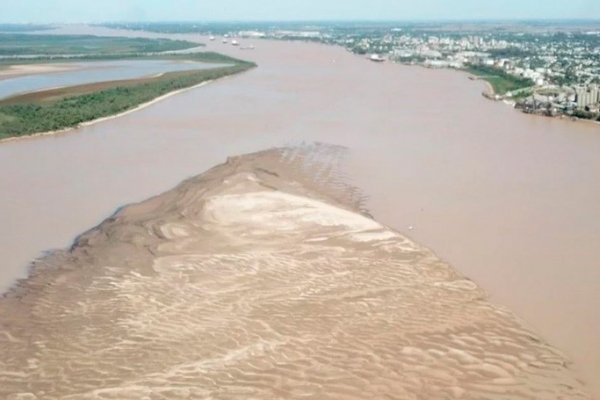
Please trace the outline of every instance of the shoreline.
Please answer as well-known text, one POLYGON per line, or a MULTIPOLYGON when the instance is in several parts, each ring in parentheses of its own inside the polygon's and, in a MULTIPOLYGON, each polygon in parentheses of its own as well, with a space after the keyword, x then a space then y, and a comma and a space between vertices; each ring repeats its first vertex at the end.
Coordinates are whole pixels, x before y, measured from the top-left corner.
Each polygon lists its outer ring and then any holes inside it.
MULTIPOLYGON (((426 66, 427 65, 405 63, 388 60, 389 64, 411 67, 417 67, 429 70, 439 70, 452 71, 464 74, 469 80, 483 82, 486 87, 481 93, 482 97, 489 101, 498 102, 502 102, 506 105, 510 105, 503 102, 507 99, 495 99, 494 96, 498 95, 493 85, 484 78, 476 75, 464 69, 456 68, 438 68, 426 66)), ((595 125, 600 125, 600 121, 591 119, 579 118, 563 114, 554 116, 528 113, 521 111, 519 113, 539 117, 566 120, 567 119, 571 122, 578 122, 591 123, 595 125)), ((314 42, 325 46, 338 47, 347 51, 351 54, 360 57, 361 55, 352 52, 345 47, 340 45, 317 42, 314 42)), ((514 105, 510 106, 514 111, 518 111, 514 105)), ((303 43, 313 43, 309 41, 299 41, 303 43)), ((294 42, 294 40, 287 40, 290 42, 294 42)))
POLYGON ((522 111, 520 111, 515 107, 516 103, 511 105, 505 102, 508 99, 498 98, 500 99, 493 98, 498 94, 495 90, 492 84, 482 77, 479 77, 467 71, 462 70, 454 69, 455 71, 467 73, 469 79, 475 81, 480 81, 485 83, 487 91, 486 89, 481 93, 483 97, 490 101, 497 102, 502 102, 507 105, 510 105, 513 110, 521 113, 538 117, 566 120, 568 120, 571 122, 575 122, 590 123, 596 125, 600 125, 600 121, 592 119, 588 119, 571 116, 564 114, 560 114, 553 116, 533 113, 529 113, 522 111))
MULTIPOLYGON (((125 116, 126 115, 139 111, 178 94, 191 90, 205 86, 216 81, 217 80, 208 80, 199 84, 167 93, 145 103, 143 103, 131 109, 117 114, 96 119, 80 123, 76 126, 59 130, 35 133, 34 134, 11 137, 0 139, 0 144, 24 140, 30 140, 37 139, 41 137, 56 136, 69 133, 75 130, 125 116)), ((226 77, 220 78, 225 80, 226 77)))

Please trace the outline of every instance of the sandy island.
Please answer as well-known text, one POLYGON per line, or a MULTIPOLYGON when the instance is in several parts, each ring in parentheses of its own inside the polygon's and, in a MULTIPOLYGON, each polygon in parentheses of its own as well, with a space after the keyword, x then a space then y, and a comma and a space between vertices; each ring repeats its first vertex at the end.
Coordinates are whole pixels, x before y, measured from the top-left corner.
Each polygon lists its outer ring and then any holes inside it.
MULTIPOLYGON (((80 236, 70 250, 56 252, 37 262, 30 276, 0 300, 0 397, 8 399, 139 399, 148 398, 307 399, 589 399, 580 383, 575 379, 564 356, 523 325, 511 312, 488 302, 483 291, 428 250, 363 214, 358 191, 340 181, 335 169, 314 159, 311 147, 272 150, 231 159, 161 195, 124 208, 92 230, 80 236)), ((329 147, 328 153, 344 151, 338 147, 329 147)))
POLYGON ((0 80, 5 79, 21 76, 46 73, 50 73, 70 71, 82 68, 74 63, 57 63, 55 64, 33 64, 15 65, 11 65, 5 68, 0 67, 0 80))

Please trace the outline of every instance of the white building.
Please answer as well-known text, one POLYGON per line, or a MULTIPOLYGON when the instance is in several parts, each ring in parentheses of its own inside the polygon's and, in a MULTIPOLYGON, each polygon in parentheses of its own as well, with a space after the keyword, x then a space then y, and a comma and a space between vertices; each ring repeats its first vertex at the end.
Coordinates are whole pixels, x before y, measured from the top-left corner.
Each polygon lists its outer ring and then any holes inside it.
POLYGON ((577 104, 578 109, 582 110, 586 107, 600 103, 600 91, 597 85, 592 85, 588 86, 582 86, 576 88, 577 104))

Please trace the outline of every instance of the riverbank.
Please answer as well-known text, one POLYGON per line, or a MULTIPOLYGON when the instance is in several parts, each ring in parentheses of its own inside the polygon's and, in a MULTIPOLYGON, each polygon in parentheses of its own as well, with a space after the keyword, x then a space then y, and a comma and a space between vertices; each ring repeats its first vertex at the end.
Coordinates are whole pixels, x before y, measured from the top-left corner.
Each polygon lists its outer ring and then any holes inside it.
POLYGON ((519 78, 511 75, 502 70, 493 67, 475 66, 470 66, 464 69, 469 74, 485 81, 492 87, 492 91, 491 95, 497 95, 502 96, 506 94, 523 90, 533 88, 535 84, 531 79, 519 78))
MULTIPOLYGON (((575 122, 584 122, 600 124, 600 115, 590 115, 590 118, 585 118, 579 117, 574 113, 556 110, 552 105, 546 104, 543 108, 539 104, 537 109, 523 102, 525 100, 535 94, 540 89, 533 86, 527 86, 526 81, 512 77, 516 81, 515 86, 511 88, 506 85, 511 85, 510 81, 506 82, 496 82, 496 77, 485 75, 484 72, 494 68, 489 68, 477 71, 472 68, 468 68, 463 70, 469 74, 471 79, 485 81, 487 90, 481 94, 489 100, 498 101, 502 101, 510 105, 517 110, 526 114, 545 117, 568 119, 575 122)), ((512 78, 508 73, 504 73, 504 77, 500 77, 501 81, 512 78)))
POLYGON ((471 75, 468 71, 463 71, 468 75, 470 79, 484 82, 486 89, 482 92, 482 96, 489 100, 497 102, 501 101, 517 111, 535 117, 550 118, 554 118, 562 120, 567 120, 571 122, 576 122, 590 124, 597 126, 600 126, 600 121, 595 119, 579 118, 577 117, 559 113, 555 115, 548 115, 540 113, 531 113, 516 107, 517 103, 513 100, 508 100, 498 96, 492 84, 484 79, 483 78, 471 75))
POLYGON ((0 301, 0 324, 6 327, 0 338, 0 395, 7 398, 84 398, 91 394, 122 399, 216 397, 271 399, 278 396, 290 399, 355 396, 374 399, 431 397, 436 398, 483 398, 491 394, 525 400, 550 392, 552 398, 591 399, 569 368, 567 360, 507 310, 489 303, 483 291, 420 245, 358 212, 353 187, 335 184, 337 172, 326 161, 342 149, 310 146, 272 150, 234 158, 153 198, 123 208, 95 228, 81 235, 69 250, 57 251, 37 262, 33 274, 0 301), (330 154, 321 161, 317 154, 330 154))

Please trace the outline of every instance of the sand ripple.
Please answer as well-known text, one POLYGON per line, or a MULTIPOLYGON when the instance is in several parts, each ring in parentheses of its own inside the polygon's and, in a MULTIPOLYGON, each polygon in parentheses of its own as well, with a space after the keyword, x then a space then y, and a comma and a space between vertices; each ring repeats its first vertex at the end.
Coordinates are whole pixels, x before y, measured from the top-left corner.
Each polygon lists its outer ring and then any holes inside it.
MULTIPOLYGON (((422 247, 352 209, 361 201, 350 187, 334 191, 351 202, 341 203, 304 179, 315 163, 289 151, 275 151, 235 159, 158 197, 124 209, 96 229, 84 234, 70 251, 56 253, 39 262, 32 276, 0 302, 0 397, 4 399, 368 399, 563 399, 588 398, 562 355, 522 325, 511 312, 489 303, 480 289, 422 247)), ((332 172, 321 168, 319 180, 331 186, 332 172)))

